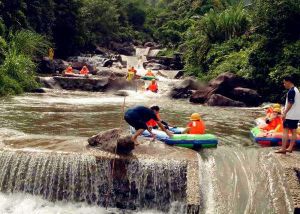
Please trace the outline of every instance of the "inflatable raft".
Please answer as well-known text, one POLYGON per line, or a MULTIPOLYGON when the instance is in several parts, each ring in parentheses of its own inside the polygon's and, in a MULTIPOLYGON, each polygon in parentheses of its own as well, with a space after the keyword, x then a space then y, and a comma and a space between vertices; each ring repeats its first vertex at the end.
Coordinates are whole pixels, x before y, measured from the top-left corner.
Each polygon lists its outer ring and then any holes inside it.
MULTIPOLYGON (((268 132, 264 132, 258 127, 256 127, 251 130, 251 135, 254 140, 262 146, 266 147, 269 146, 281 146, 282 144, 282 133, 276 132, 272 133, 268 132)), ((300 145, 300 135, 297 135, 296 146, 299 147, 300 145)))
MULTIPOLYGON (((217 147, 218 141, 215 135, 209 134, 198 135, 192 134, 181 134, 184 129, 185 128, 170 128, 170 131, 174 133, 174 136, 171 138, 164 132, 160 130, 154 129, 152 130, 153 134, 155 134, 157 139, 169 145, 195 149, 217 147)), ((151 135, 147 130, 145 131, 141 134, 145 137, 151 137, 151 135)), ((130 132, 134 133, 135 131, 132 127, 130 132)))
POLYGON ((154 80, 158 79, 154 76, 144 76, 142 77, 141 78, 141 79, 146 80, 151 80, 156 79, 154 80))

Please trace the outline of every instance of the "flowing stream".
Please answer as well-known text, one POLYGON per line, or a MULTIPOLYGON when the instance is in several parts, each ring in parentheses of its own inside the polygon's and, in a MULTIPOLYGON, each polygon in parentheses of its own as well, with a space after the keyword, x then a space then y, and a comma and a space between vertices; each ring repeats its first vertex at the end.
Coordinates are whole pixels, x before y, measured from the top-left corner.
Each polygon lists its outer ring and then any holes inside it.
MULTIPOLYGON (((111 208, 107 210, 103 208, 105 203, 103 198, 98 197, 99 186, 104 185, 108 179, 105 173, 111 166, 104 161, 98 162, 93 158, 84 155, 86 139, 100 131, 120 126, 127 127, 122 121, 121 111, 124 98, 108 94, 96 93, 54 91, 46 94, 27 94, 2 100, 0 106, 0 144, 6 151, 0 151, 0 163, 2 167, 0 174, 0 213, 131 213, 131 211, 124 211, 111 208), (51 174, 53 169, 49 167, 54 165, 56 170, 61 170, 60 177, 47 175, 48 181, 43 174, 51 174), (75 156, 65 157, 63 152, 77 152, 75 156), (72 177, 78 173, 84 179, 77 181, 72 177), (33 152, 37 155, 28 156, 21 151, 33 152), (62 192, 57 192, 59 185, 65 185, 62 192), (70 181, 64 184, 59 181, 66 178, 70 181), (53 155, 53 151, 62 153, 53 155), (94 170, 99 170, 94 174, 90 174, 94 170)), ((169 99, 159 95, 147 95, 137 92, 130 92, 126 100, 126 107, 140 104, 149 106, 155 104, 161 107, 161 117, 170 123, 179 126, 185 126, 191 113, 198 112, 202 114, 207 126, 208 132, 217 135, 220 143, 217 149, 206 149, 199 152, 199 180, 201 188, 201 213, 291 213, 293 208, 288 190, 284 181, 280 167, 271 154, 272 148, 261 148, 252 142, 249 136, 249 130, 253 125, 253 119, 263 113, 259 109, 215 108, 189 104, 185 101, 169 99)), ((151 174, 152 166, 146 163, 140 163, 136 165, 130 165, 132 174, 131 179, 135 180, 137 185, 145 194, 125 196, 119 200, 117 195, 109 203, 109 207, 116 207, 116 201, 126 200, 137 213, 184 213, 184 204, 180 203, 180 198, 184 197, 179 192, 174 195, 170 193, 177 189, 183 188, 180 181, 170 181, 170 173, 178 173, 177 177, 182 177, 182 173, 179 168, 164 165, 154 170, 158 174, 151 174), (148 188, 154 188, 162 194, 152 196, 146 193, 148 188), (171 204, 168 208, 157 202, 166 200, 171 204), (147 186, 147 180, 149 176, 153 178, 153 186, 147 186)))

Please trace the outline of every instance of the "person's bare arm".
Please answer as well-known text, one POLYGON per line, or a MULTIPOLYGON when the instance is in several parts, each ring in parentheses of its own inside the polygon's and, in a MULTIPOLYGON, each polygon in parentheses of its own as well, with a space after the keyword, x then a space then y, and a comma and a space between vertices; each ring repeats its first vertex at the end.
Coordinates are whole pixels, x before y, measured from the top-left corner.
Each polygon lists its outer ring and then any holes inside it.
POLYGON ((173 133, 166 129, 163 124, 159 121, 157 121, 158 126, 162 129, 161 130, 165 132, 169 137, 173 137, 173 133))

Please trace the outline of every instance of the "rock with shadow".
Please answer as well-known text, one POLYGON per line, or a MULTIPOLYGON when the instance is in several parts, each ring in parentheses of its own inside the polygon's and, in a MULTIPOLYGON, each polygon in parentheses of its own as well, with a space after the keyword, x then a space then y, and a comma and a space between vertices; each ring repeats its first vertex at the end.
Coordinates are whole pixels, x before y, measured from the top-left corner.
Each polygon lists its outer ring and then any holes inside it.
POLYGON ((108 152, 120 154, 125 155, 131 154, 131 152, 134 148, 134 143, 131 139, 131 135, 125 134, 125 132, 121 129, 115 128, 117 129, 113 129, 101 132, 98 134, 88 139, 88 141, 89 145, 98 149, 108 152))
POLYGON ((190 102, 202 104, 205 104, 217 106, 259 106, 262 102, 262 97, 258 94, 256 90, 251 89, 251 82, 230 72, 219 75, 216 79, 211 80, 208 84, 195 91, 190 97, 190 102), (212 96, 216 94, 218 96, 212 96))

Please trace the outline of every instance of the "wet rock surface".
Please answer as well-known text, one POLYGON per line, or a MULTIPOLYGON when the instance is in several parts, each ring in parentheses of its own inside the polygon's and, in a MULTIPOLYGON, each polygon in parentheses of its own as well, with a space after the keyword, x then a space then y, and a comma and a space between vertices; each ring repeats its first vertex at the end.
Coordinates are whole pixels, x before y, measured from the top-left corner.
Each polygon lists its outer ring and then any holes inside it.
POLYGON ((172 57, 167 57, 151 56, 147 57, 148 61, 144 63, 144 67, 149 68, 155 69, 174 70, 182 70, 184 66, 180 55, 178 54, 176 54, 172 57))
POLYGON ((101 92, 123 90, 127 89, 130 90, 136 90, 137 87, 144 84, 143 80, 128 81, 124 78, 119 77, 112 75, 108 77, 94 77, 76 76, 64 77, 60 76, 48 77, 38 77, 39 82, 43 84, 47 88, 56 89, 75 90, 90 91, 101 92))
POLYGON ((93 146, 104 151, 107 151, 112 153, 123 154, 130 154, 131 152, 134 148, 134 143, 131 139, 131 135, 127 135, 120 129, 112 129, 100 133, 88 139, 89 146, 93 146))
POLYGON ((197 81, 191 78, 188 78, 180 82, 175 84, 175 86, 173 86, 169 95, 170 97, 175 99, 188 98, 192 95, 193 91, 194 91, 200 88, 200 83, 197 81))
POLYGON ((244 103, 230 99, 230 98, 223 96, 219 94, 212 94, 214 95, 210 96, 209 100, 207 101, 207 105, 210 106, 226 106, 241 107, 245 107, 246 105, 244 103))
POLYGON ((259 106, 262 102, 262 97, 253 89, 249 88, 251 84, 246 80, 232 73, 227 72, 220 75, 215 79, 209 82, 206 86, 202 86, 199 90, 195 91, 190 97, 190 102, 196 103, 205 104, 216 106, 259 106))

